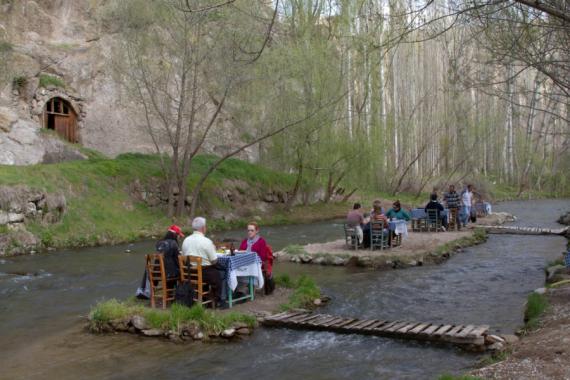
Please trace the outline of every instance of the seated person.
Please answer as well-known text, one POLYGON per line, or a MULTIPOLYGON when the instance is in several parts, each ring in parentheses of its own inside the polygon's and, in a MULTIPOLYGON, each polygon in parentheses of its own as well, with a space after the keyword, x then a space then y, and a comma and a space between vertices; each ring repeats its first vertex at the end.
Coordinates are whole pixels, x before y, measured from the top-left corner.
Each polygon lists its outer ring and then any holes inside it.
MULTIPOLYGON (((386 217, 383 213, 383 211, 380 200, 375 200, 373 203, 373 209, 370 215, 370 222, 375 222, 381 221, 384 222, 384 226, 387 227, 388 221, 386 217)), ((370 229, 371 223, 365 225, 363 232, 363 244, 365 248, 370 246, 370 229)), ((386 227, 384 232, 387 233, 386 227)))
POLYGON ((356 203, 353 205, 353 209, 348 212, 346 220, 347 225, 351 227, 355 227, 356 232, 358 239, 358 244, 361 244, 363 241, 363 231, 362 227, 364 224, 364 218, 362 212, 362 208, 360 203, 356 203))
POLYGON ((437 200, 437 194, 433 193, 432 193, 430 197, 430 201, 425 207, 426 214, 429 209, 433 210, 437 210, 439 213, 439 218, 442 219, 442 224, 444 232, 448 227, 447 222, 447 218, 444 213, 444 208, 442 204, 437 200))
POLYGON ((182 255, 187 256, 202 257, 202 272, 204 281, 210 285, 213 289, 215 300, 219 307, 226 308, 225 298, 226 300, 226 291, 225 293, 226 283, 225 279, 226 273, 225 268, 216 266, 217 262, 216 248, 213 242, 205 236, 206 232, 206 219, 202 217, 196 217, 192 222, 193 234, 187 237, 182 244, 182 255))
POLYGON ((386 217, 401 220, 409 221, 411 218, 409 213, 402 209, 399 200, 398 200, 393 203, 393 207, 386 213, 386 217))
POLYGON ((239 248, 240 251, 245 251, 249 253, 254 252, 258 255, 262 262, 265 269, 268 273, 272 273, 272 257, 270 257, 269 250, 266 242, 264 238, 259 235, 259 225, 255 222, 249 222, 247 226, 247 238, 242 241, 239 248))

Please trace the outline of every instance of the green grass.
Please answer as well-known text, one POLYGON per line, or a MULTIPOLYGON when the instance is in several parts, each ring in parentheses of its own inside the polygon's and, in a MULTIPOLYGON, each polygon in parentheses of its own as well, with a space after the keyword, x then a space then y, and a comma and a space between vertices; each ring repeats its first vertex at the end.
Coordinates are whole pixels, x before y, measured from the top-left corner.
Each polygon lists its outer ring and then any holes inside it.
POLYGON ((473 235, 455 240, 449 242, 437 247, 434 253, 439 256, 449 253, 458 248, 462 248, 472 246, 484 242, 487 238, 487 234, 483 228, 476 228, 473 235))
POLYGON ((52 86, 64 88, 65 86, 65 82, 61 79, 57 77, 45 74, 40 74, 39 79, 39 87, 43 87, 46 88, 50 86, 52 86))
POLYGON ((483 380, 482 378, 468 375, 458 375, 444 374, 440 376, 439 375, 438 380, 483 380))
POLYGON ((276 275, 274 279, 276 286, 291 289, 295 287, 295 283, 294 282, 288 274, 279 274, 281 275, 276 275))
POLYGON ((548 301, 545 295, 532 292, 528 297, 524 318, 525 322, 524 330, 529 331, 535 329, 539 326, 539 318, 545 311, 549 307, 548 301))
POLYGON ((280 309, 283 311, 299 308, 312 308, 314 300, 321 297, 320 289, 317 286, 313 279, 305 275, 301 275, 296 281, 289 279, 283 275, 280 275, 278 281, 287 285, 289 285, 284 287, 292 287, 294 290, 287 303, 280 305, 280 309))
POLYGON ((301 255, 307 253, 302 245, 298 245, 294 244, 293 245, 289 245, 283 249, 285 253, 292 255, 301 255))
MULTIPOLYGON (((67 210, 61 222, 50 226, 34 223, 28 224, 28 229, 42 240, 45 246, 55 247, 112 244, 130 241, 162 233, 164 227, 173 222, 166 217, 164 209, 148 207, 143 203, 132 200, 127 190, 136 179, 143 185, 162 178, 159 156, 154 155, 132 154, 123 154, 114 159, 108 159, 97 152, 82 148, 83 152, 91 158, 87 160, 66 162, 47 165, 35 165, 18 167, 0 165, 0 182, 4 185, 25 185, 51 193, 63 193, 67 201, 67 210)), ((220 187, 225 179, 240 179, 244 181, 244 191, 248 192, 281 188, 285 189, 292 184, 290 175, 273 172, 263 167, 235 159, 226 161, 219 169, 215 171, 205 185, 200 200, 209 203, 218 196, 215 190, 220 187)), ((213 156, 197 156, 194 162, 193 171, 189 181, 189 189, 212 160, 213 156)), ((231 222, 209 219, 211 230, 217 230, 244 226, 247 220, 231 222)))
POLYGON ((485 356, 478 362, 478 366, 483 367, 492 365, 505 360, 508 358, 511 353, 511 352, 510 348, 506 350, 497 352, 490 355, 485 356))
POLYGON ((174 330, 179 332, 184 325, 193 324, 198 325, 205 334, 213 333, 218 334, 230 327, 236 322, 244 323, 250 327, 255 326, 256 321, 255 317, 237 312, 219 313, 204 309, 201 304, 196 304, 189 308, 185 306, 177 304, 173 304, 170 309, 165 310, 148 308, 137 302, 133 301, 127 301, 121 302, 114 299, 100 302, 91 309, 90 316, 91 329, 94 331, 100 331, 102 326, 116 320, 124 320, 135 315, 139 315, 144 317, 150 328, 174 330))

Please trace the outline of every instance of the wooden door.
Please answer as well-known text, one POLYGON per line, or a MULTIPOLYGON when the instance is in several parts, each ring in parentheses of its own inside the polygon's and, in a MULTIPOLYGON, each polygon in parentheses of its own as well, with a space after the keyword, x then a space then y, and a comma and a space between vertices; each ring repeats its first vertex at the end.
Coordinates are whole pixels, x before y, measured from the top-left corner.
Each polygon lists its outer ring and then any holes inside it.
POLYGON ((68 141, 70 141, 69 138, 69 118, 68 116, 60 115, 55 115, 54 122, 54 128, 57 134, 68 141))

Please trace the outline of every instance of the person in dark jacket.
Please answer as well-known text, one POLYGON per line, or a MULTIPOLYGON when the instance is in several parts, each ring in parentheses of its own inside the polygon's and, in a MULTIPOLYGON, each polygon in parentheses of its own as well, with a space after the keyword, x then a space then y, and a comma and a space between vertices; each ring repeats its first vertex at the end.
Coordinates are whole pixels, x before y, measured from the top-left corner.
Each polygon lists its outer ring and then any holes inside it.
POLYGON ((181 230, 177 225, 171 225, 169 228, 164 238, 156 243, 156 251, 164 254, 164 261, 166 276, 168 278, 175 278, 179 276, 179 264, 178 257, 180 253, 180 249, 178 243, 178 237, 185 237, 181 230))
POLYGON ((442 220, 442 224, 444 231, 448 228, 447 218, 446 217, 444 213, 444 208, 442 204, 437 200, 437 195, 436 193, 432 193, 430 197, 430 201, 426 204, 425 208, 426 214, 429 209, 433 210, 437 210, 439 212, 439 216, 442 220))
MULTIPOLYGON (((176 278, 180 275, 178 257, 180 253, 177 237, 185 237, 178 225, 171 225, 168 230, 164 238, 156 243, 156 251, 162 253, 164 256, 164 261, 166 276, 168 278, 176 278)), ((149 277, 145 268, 140 287, 136 290, 136 297, 142 299, 150 299, 150 288, 149 277)))

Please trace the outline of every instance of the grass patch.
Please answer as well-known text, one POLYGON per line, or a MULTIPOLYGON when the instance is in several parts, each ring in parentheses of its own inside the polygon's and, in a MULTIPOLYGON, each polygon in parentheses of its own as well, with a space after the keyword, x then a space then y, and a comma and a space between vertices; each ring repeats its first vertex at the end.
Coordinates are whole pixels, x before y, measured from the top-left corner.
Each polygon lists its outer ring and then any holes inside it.
POLYGON ((61 79, 57 77, 45 74, 40 74, 39 79, 39 87, 48 88, 46 87, 52 86, 64 88, 65 86, 65 82, 61 79))
POLYGON ((13 45, 10 43, 6 41, 0 41, 0 53, 5 53, 9 52, 13 50, 13 45))
POLYGON ((529 331, 536 329, 539 325, 539 318, 545 311, 549 307, 548 301, 545 295, 532 292, 529 296, 528 296, 524 318, 525 322, 524 330, 529 331))
POLYGON ((545 268, 546 269, 553 266, 560 265, 565 266, 565 264, 564 257, 562 256, 554 260, 548 262, 545 268))
POLYGON ((283 249, 285 253, 292 255, 299 255, 306 254, 306 252, 303 246, 301 245, 289 245, 283 249))
POLYGON ((479 244, 487 240, 487 234, 484 228, 475 228, 473 235, 454 240, 437 247, 434 253, 439 256, 449 253, 453 251, 458 248, 462 248, 471 246, 479 244))
POLYGON ((503 361, 507 359, 511 353, 511 350, 507 349, 507 350, 502 351, 488 355, 485 356, 479 361, 478 366, 483 367, 495 364, 499 362, 503 361))
POLYGON ((291 289, 295 287, 295 283, 288 274, 279 274, 281 275, 276 275, 274 279, 276 286, 291 289))
POLYGON ((299 308, 310 308, 314 306, 313 301, 321 296, 320 290, 317 286, 313 279, 305 275, 300 276, 296 281, 290 279, 286 280, 287 277, 282 277, 282 275, 279 280, 289 285, 288 287, 293 288, 294 290, 287 303, 280 305, 280 310, 284 311, 299 308))
POLYGON ((223 314, 204 309, 201 304, 196 304, 189 308, 185 306, 177 304, 173 304, 170 309, 165 310, 157 309, 151 309, 135 301, 127 301, 121 302, 114 299, 101 302, 94 306, 89 314, 90 320, 90 327, 92 331, 101 331, 104 326, 112 321, 125 320, 136 315, 143 316, 149 327, 157 329, 166 329, 179 332, 185 325, 194 324, 198 325, 205 334, 213 333, 218 334, 238 322, 247 324, 250 328, 256 325, 256 319, 252 316, 236 312, 231 312, 223 314))
POLYGON ((458 375, 444 374, 440 376, 439 375, 438 380, 483 380, 482 378, 468 375, 458 375))

